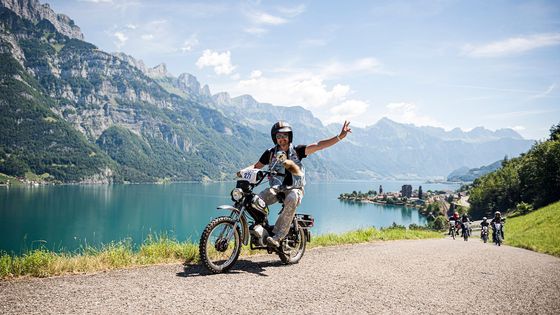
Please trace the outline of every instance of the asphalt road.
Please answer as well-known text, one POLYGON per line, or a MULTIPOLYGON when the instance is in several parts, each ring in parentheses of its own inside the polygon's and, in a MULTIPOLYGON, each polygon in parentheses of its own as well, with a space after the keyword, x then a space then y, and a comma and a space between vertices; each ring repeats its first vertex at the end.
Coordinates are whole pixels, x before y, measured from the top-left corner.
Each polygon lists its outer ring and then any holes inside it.
POLYGON ((287 266, 281 264, 277 256, 265 255, 241 259, 230 273, 210 276, 201 266, 164 265, 83 275, 66 276, 42 279, 24 279, 0 282, 0 314, 152 313, 233 314, 284 314, 288 312, 298 314, 432 313, 517 313, 560 314, 560 259, 550 256, 512 247, 484 244, 478 239, 452 241, 448 238, 438 240, 396 241, 313 249, 308 251, 299 264, 287 266))

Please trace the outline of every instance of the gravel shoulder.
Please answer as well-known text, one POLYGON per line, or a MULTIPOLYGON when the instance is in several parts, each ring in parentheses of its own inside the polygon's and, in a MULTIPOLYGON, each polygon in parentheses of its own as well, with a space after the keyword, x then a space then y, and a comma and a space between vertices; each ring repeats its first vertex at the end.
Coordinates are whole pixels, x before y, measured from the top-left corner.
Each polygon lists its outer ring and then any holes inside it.
POLYGON ((179 264, 155 266, 85 275, 66 276, 41 279, 22 279, 10 281, 0 281, 0 314, 12 314, 141 313, 184 313, 203 314, 242 313, 277 314, 289 312, 310 314, 417 313, 523 313, 560 314, 560 258, 507 246, 497 247, 473 238, 467 242, 448 239, 381 242, 312 249, 307 252, 299 264, 286 266, 281 264, 277 256, 265 255, 242 258, 228 274, 210 275, 199 265, 183 266, 179 264))

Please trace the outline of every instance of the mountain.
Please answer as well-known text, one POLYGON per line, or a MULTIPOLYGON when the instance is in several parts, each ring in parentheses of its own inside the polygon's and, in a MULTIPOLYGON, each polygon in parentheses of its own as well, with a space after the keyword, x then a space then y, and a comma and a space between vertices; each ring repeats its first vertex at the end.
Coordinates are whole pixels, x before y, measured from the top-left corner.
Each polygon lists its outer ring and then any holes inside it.
MULTIPOLYGON (((307 144, 336 135, 342 126, 334 124, 325 126, 309 111, 300 106, 283 107, 259 102, 249 95, 231 97, 226 91, 212 94, 209 85, 201 84, 193 74, 183 73, 176 78, 168 72, 164 63, 150 69, 141 61, 123 53, 109 54, 84 41, 79 29, 70 18, 55 13, 46 5, 42 5, 36 0, 0 0, 0 172, 20 176, 28 172, 44 175, 63 182, 108 182, 115 181, 148 182, 164 179, 177 180, 216 180, 229 178, 238 169, 255 162, 265 149, 271 146, 270 125, 279 120, 287 120, 294 127, 294 142, 307 144)), ((467 132, 401 124, 383 117, 374 125, 363 128, 353 127, 353 133, 338 145, 320 152, 305 160, 310 179, 390 179, 442 177, 461 166, 473 167, 490 163, 507 155, 513 157, 529 149, 533 141, 523 139, 514 131, 509 129, 490 131, 481 127, 467 132)))
POLYGON ((477 127, 467 132, 465 132, 458 128, 455 128, 450 131, 446 131, 442 128, 432 127, 418 127, 424 132, 435 137, 445 140, 457 140, 474 143, 496 140, 507 138, 520 140, 524 139, 518 133, 511 129, 500 129, 495 131, 491 131, 481 127, 477 127))
POLYGON ((70 38, 82 40, 84 37, 79 27, 73 23, 75 22, 64 14, 57 14, 50 8, 49 4, 40 4, 38 0, 2 0, 0 5, 10 10, 19 16, 36 24, 44 20, 48 20, 56 30, 59 33, 70 38))
POLYGON ((453 171, 447 177, 447 181, 454 182, 472 182, 477 178, 492 172, 500 168, 502 165, 503 160, 499 160, 489 165, 476 168, 470 169, 466 167, 463 167, 453 171))
POLYGON ((0 10, 0 56, 2 64, 0 91, 2 121, 0 147, 0 172, 19 175, 29 171, 40 174, 47 173, 58 180, 68 182, 151 181, 167 178, 178 180, 197 180, 231 178, 230 174, 252 162, 268 144, 268 136, 229 119, 216 110, 168 92, 134 65, 129 62, 100 50, 94 45, 64 34, 47 18, 40 19, 46 7, 33 0, 10 1, 2 0, 0 10), (16 12, 11 10, 17 4, 16 12))
MULTIPOLYGON (((423 131, 422 127, 416 127, 412 125, 402 124, 383 118, 373 125, 365 128, 353 128, 353 134, 341 145, 335 147, 328 152, 328 157, 339 163, 345 161, 365 174, 375 171, 376 177, 403 179, 414 178, 443 177, 461 166, 474 167, 478 165, 485 165, 502 158, 506 155, 513 157, 525 152, 531 147, 534 141, 522 139, 502 138, 472 141, 450 139, 447 135, 437 136, 423 131)), ((339 126, 330 126, 331 132, 339 130, 339 126)))
MULTIPOLYGON (((383 117, 376 124, 363 128, 353 127, 353 133, 343 143, 318 153, 313 168, 319 168, 319 174, 330 174, 326 178, 362 179, 373 178, 410 178, 443 177, 453 170, 464 165, 472 167, 500 159, 505 155, 515 156, 528 150, 533 142, 522 138, 519 134, 510 129, 491 131, 481 127, 465 132, 457 128, 447 132, 443 128, 423 127, 398 123, 383 117)), ((259 102, 249 95, 244 95, 233 98, 226 92, 217 93, 210 98, 207 93, 203 95, 199 92, 198 96, 190 95, 211 107, 217 109, 226 116, 247 126, 258 130, 264 133, 268 133, 272 124, 279 120, 286 120, 295 128, 295 143, 312 143, 318 140, 331 137, 340 131, 341 125, 334 125, 325 126, 307 110, 300 106, 283 107, 259 102)), ((185 89, 177 83, 178 79, 167 73, 165 80, 181 93, 196 93, 196 89, 185 89)), ((182 74, 191 78, 191 85, 198 88, 202 85, 191 75, 182 74)))

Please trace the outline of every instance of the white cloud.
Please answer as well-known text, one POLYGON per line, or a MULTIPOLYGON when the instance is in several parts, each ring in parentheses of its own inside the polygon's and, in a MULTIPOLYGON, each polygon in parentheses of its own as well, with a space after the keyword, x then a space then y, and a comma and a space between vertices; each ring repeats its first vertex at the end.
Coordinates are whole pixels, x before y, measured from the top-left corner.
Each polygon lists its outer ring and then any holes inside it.
POLYGON ((331 86, 327 85, 322 77, 306 72, 301 72, 294 74, 283 75, 276 77, 269 77, 258 71, 253 71, 249 79, 239 81, 233 86, 225 88, 230 94, 235 95, 250 94, 259 102, 269 103, 282 106, 301 106, 309 110, 313 111, 314 115, 327 124, 336 122, 340 123, 346 120, 357 118, 366 112, 369 106, 366 102, 351 98, 351 89, 349 85, 339 83, 331 86))
POLYGON ((250 12, 252 13, 248 13, 248 15, 251 20, 254 24, 275 25, 279 25, 287 23, 289 21, 284 18, 272 15, 265 12, 250 12))
POLYGON ((517 37, 482 45, 466 45, 463 49, 463 53, 471 57, 496 57, 521 53, 531 50, 543 47, 556 45, 560 44, 560 33, 550 33, 546 34, 539 34, 522 37, 517 37))
POLYGON ((197 67, 201 69, 208 66, 213 67, 216 74, 224 74, 228 75, 232 73, 235 68, 235 66, 231 64, 231 55, 230 51, 219 53, 208 49, 203 51, 203 55, 198 59, 196 63, 197 67))
POLYGON ((521 125, 512 127, 510 128, 516 131, 523 131, 527 129, 523 126, 519 126, 521 125))
POLYGON ((248 10, 246 14, 252 26, 245 28, 245 32, 256 35, 260 35, 264 34, 268 31, 264 26, 276 26, 286 24, 290 22, 289 18, 290 19, 295 17, 301 14, 305 11, 305 5, 299 5, 292 7, 277 7, 276 10, 279 14, 275 15, 262 11, 253 9, 248 10))
POLYGON ((552 91, 556 89, 556 83, 555 83, 551 85, 546 89, 546 90, 542 92, 532 96, 531 99, 535 99, 547 97, 552 91))
POLYGON ((145 34, 140 37, 144 40, 151 40, 155 37, 154 36, 153 34, 145 34))
POLYGON ((419 114, 418 115, 416 105, 412 103, 402 102, 396 102, 394 103, 390 103, 386 106, 387 110, 385 116, 393 120, 398 122, 403 123, 413 124, 417 126, 431 126, 444 127, 441 123, 434 119, 428 116, 419 114))
POLYGON ((349 93, 349 87, 344 85, 338 84, 329 89, 320 77, 302 73, 277 77, 266 77, 261 74, 260 76, 252 75, 250 79, 240 81, 234 86, 228 89, 233 94, 251 94, 258 100, 262 102, 269 102, 278 105, 290 106, 299 105, 308 108, 313 108, 324 107, 342 100, 349 93))
POLYGON ((196 34, 192 34, 187 40, 185 40, 181 48, 179 49, 183 52, 187 52, 191 51, 200 44, 196 34))
POLYGON ((123 47, 128 39, 128 38, 123 32, 117 31, 112 34, 113 36, 116 40, 115 44, 117 47, 119 49, 123 47))
POLYGON ((288 17, 292 18, 305 12, 306 6, 303 4, 298 5, 293 7, 279 7, 278 10, 279 12, 288 17))
POLYGON ((368 110, 369 104, 363 101, 359 100, 348 100, 343 102, 339 105, 333 107, 328 111, 332 114, 328 118, 323 121, 325 124, 336 123, 336 122, 340 123, 346 120, 350 121, 350 120, 363 114, 368 110))
POLYGON ((134 30, 138 27, 136 25, 132 24, 128 24, 127 23, 126 28, 133 30, 134 30))
POLYGON ((266 75, 260 70, 253 71, 248 78, 218 88, 227 91, 232 95, 250 94, 258 101, 283 106, 301 106, 313 111, 316 116, 326 123, 337 122, 342 122, 346 119, 355 118, 364 118, 359 115, 365 114, 369 104, 352 96, 353 91, 350 86, 342 82, 326 83, 334 81, 333 78, 360 72, 369 72, 376 71, 378 63, 374 58, 363 58, 348 62, 340 62, 334 61, 327 64, 317 65, 311 65, 307 68, 296 68, 286 67, 266 70, 266 75))
POLYGON ((250 78, 253 79, 257 79, 262 76, 262 71, 258 70, 255 70, 251 72, 250 78))

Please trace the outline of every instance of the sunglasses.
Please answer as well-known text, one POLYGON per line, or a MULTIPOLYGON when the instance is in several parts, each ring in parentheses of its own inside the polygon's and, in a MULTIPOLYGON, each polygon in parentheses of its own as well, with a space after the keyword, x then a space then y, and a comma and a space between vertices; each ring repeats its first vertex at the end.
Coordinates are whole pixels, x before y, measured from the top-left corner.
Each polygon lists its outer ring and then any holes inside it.
POLYGON ((277 133, 276 135, 276 139, 287 139, 290 137, 288 136, 290 135, 286 134, 277 133))

